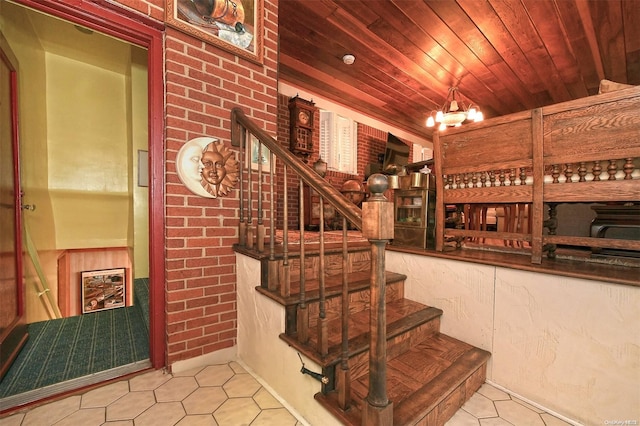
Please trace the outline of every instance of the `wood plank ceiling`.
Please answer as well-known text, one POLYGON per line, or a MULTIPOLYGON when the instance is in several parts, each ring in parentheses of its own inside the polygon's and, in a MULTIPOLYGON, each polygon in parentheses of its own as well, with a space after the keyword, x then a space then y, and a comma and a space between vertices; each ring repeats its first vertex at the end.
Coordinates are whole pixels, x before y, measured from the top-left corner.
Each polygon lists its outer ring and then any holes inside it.
POLYGON ((431 137, 432 131, 424 126, 428 115, 443 104, 451 86, 457 86, 464 97, 479 105, 486 117, 493 117, 596 94, 601 79, 640 86, 640 0, 279 0, 279 32, 280 36, 279 77, 283 81, 421 136, 431 137), (342 56, 350 53, 357 58, 352 66, 343 64, 342 56))

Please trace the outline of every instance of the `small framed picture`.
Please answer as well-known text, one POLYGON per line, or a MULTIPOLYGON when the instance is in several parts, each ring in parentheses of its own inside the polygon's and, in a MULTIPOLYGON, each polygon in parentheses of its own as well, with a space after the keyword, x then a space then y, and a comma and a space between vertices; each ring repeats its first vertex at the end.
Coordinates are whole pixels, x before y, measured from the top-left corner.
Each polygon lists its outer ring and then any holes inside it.
POLYGON ((262 166, 262 171, 264 172, 269 173, 271 165, 271 153, 269 149, 264 144, 260 144, 257 138, 251 136, 251 151, 250 149, 251 170, 258 170, 258 165, 262 166))
POLYGON ((126 287, 125 283, 126 271, 125 267, 110 269, 81 272, 82 298, 82 310, 83 314, 121 307, 125 307, 126 295, 126 287))
POLYGON ((149 187, 148 169, 148 151, 144 150, 138 150, 138 186, 143 187, 149 187))

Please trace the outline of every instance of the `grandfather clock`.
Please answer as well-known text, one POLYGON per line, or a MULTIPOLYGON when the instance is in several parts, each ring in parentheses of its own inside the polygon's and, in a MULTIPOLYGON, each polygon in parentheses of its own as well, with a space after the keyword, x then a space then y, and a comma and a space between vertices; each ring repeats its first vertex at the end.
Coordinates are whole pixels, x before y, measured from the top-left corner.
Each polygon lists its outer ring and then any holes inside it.
POLYGON ((312 138, 313 134, 314 118, 316 109, 315 104, 311 101, 304 100, 297 95, 289 100, 290 122, 290 151, 306 160, 313 151, 313 142, 312 138))

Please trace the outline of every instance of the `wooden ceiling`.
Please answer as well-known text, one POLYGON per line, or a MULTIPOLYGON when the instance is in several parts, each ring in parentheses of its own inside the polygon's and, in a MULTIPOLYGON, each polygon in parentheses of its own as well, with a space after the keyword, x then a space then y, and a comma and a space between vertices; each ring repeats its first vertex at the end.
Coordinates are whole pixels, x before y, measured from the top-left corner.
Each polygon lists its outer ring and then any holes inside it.
POLYGON ((622 83, 640 85, 640 0, 279 0, 279 33, 280 37, 279 78, 285 82, 421 136, 431 137, 432 131, 424 126, 428 115, 443 104, 451 86, 457 86, 464 97, 479 105, 486 117, 493 117, 596 94, 601 80, 607 79, 622 83), (344 65, 342 56, 351 53, 356 59, 354 65, 344 65))

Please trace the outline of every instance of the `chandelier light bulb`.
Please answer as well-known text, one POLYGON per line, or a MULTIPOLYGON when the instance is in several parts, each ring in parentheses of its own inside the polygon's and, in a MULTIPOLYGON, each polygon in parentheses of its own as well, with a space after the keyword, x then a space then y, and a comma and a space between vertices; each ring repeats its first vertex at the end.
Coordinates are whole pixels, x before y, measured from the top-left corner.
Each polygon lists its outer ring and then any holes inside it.
POLYGON ((426 122, 426 126, 429 127, 434 127, 435 123, 434 117, 433 116, 429 116, 426 122))
POLYGON ((460 94, 457 87, 451 87, 442 107, 436 113, 434 118, 433 111, 426 121, 426 127, 432 127, 439 123, 438 129, 442 131, 449 127, 460 127, 466 120, 477 122, 482 121, 484 117, 478 106, 469 102, 465 102, 465 98, 460 94))

